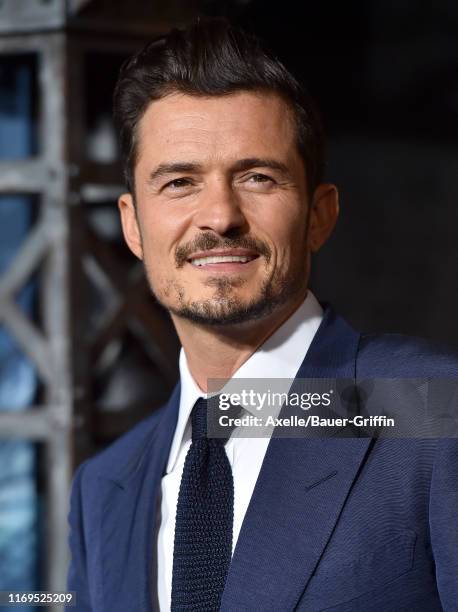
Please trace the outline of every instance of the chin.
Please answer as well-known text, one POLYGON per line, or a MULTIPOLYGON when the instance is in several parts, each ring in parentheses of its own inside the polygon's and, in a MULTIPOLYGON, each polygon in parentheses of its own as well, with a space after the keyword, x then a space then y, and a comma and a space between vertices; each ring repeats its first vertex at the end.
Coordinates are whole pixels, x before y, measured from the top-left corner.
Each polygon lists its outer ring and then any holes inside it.
POLYGON ((235 325, 239 325, 264 318, 271 314, 283 301, 280 296, 278 299, 272 299, 266 296, 262 296, 257 300, 242 300, 238 298, 213 299, 196 301, 181 305, 175 308, 169 308, 170 312, 181 318, 186 319, 200 325, 207 326, 219 327, 235 325))
POLYGON ((242 284, 241 279, 210 279, 211 291, 199 292, 197 290, 186 292, 185 288, 177 283, 169 283, 168 291, 162 292, 167 298, 163 300, 156 294, 158 300, 164 308, 177 317, 188 320, 198 325, 218 327, 247 324, 252 321, 264 319, 289 302, 293 301, 303 292, 304 276, 298 277, 293 281, 284 277, 266 280, 261 286, 253 287, 251 293, 234 286, 238 283, 242 284), (193 292, 197 294, 195 298, 191 297, 193 292), (173 291, 174 299, 170 299, 173 291))

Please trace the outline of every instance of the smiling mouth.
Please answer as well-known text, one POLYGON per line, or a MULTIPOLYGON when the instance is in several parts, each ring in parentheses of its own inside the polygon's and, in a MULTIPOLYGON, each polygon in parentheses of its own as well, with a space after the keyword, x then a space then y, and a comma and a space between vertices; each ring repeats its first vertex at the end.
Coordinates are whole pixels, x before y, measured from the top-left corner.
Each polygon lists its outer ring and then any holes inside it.
POLYGON ((259 253, 250 249, 234 248, 228 249, 214 249, 198 251, 191 255, 187 260, 194 268, 223 271, 229 271, 240 270, 243 266, 247 266, 251 262, 259 258, 259 253))
POLYGON ((188 259, 189 263, 196 267, 201 267, 209 265, 234 264, 244 264, 248 263, 252 261, 258 257, 257 255, 248 255, 244 256, 230 255, 226 256, 216 255, 214 256, 199 257, 188 259))

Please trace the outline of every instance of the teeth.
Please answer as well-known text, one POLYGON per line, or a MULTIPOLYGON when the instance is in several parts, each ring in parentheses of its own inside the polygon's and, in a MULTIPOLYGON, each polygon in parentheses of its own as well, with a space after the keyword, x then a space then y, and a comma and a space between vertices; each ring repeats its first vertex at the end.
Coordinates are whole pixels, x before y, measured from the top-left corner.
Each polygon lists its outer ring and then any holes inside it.
POLYGON ((220 263, 235 262, 245 263, 253 259, 253 257, 245 256, 214 256, 212 257, 205 257, 193 259, 191 263, 196 266, 200 266, 208 264, 220 263))

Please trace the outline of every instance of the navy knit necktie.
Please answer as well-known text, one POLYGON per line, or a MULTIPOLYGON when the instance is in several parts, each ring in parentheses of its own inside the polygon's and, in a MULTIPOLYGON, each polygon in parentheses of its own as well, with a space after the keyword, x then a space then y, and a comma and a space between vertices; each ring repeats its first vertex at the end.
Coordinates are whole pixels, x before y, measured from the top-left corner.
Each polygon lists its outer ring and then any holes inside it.
POLYGON ((234 497, 232 471, 224 447, 225 439, 207 439, 207 400, 199 398, 194 407, 191 415, 192 425, 192 442, 186 457, 181 481, 176 514, 171 607, 172 612, 214 612, 220 609, 221 599, 231 559, 234 497))

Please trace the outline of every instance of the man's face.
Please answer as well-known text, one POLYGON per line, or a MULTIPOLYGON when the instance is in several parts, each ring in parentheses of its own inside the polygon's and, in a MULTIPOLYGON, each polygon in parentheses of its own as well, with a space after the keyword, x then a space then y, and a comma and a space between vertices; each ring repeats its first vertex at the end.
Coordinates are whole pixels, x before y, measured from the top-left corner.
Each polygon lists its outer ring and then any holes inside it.
POLYGON ((130 247, 137 256, 143 259, 149 283, 157 299, 174 315, 209 325, 228 325, 265 317, 280 305, 305 297, 308 277, 308 260, 307 233, 309 206, 304 164, 297 151, 293 118, 288 106, 274 94, 242 92, 226 96, 200 97, 176 93, 151 103, 138 126, 138 150, 135 178, 136 212, 129 194, 119 198, 125 236, 130 247))

